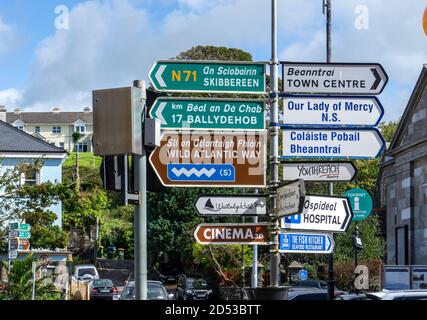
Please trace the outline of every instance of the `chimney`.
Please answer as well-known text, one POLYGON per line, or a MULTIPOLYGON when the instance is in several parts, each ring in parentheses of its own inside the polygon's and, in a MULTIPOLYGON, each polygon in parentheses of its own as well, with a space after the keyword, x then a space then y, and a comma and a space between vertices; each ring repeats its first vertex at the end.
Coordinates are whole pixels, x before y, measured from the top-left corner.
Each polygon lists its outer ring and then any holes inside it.
POLYGON ((58 114, 60 113, 60 108, 56 107, 54 107, 52 111, 53 113, 58 114))
POLYGON ((84 108, 84 113, 90 113, 91 112, 91 108, 87 107, 84 108))
POLYGON ((0 121, 6 122, 6 111, 7 111, 4 105, 0 105, 0 121))
POLYGON ((14 108, 14 114, 21 114, 22 110, 20 108, 16 108, 15 110, 14 108))

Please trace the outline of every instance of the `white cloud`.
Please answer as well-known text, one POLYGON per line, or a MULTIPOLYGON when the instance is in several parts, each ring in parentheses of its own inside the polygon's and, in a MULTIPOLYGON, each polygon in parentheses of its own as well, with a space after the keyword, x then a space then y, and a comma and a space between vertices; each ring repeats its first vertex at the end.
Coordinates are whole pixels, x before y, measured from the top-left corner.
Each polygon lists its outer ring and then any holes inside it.
POLYGON ((4 21, 0 15, 0 53, 8 51, 12 49, 16 46, 17 42, 16 38, 16 34, 12 26, 8 25, 4 21))
POLYGON ((8 107, 9 108, 16 108, 22 99, 23 94, 20 90, 13 88, 12 88, 0 91, 0 105, 3 105, 8 107))

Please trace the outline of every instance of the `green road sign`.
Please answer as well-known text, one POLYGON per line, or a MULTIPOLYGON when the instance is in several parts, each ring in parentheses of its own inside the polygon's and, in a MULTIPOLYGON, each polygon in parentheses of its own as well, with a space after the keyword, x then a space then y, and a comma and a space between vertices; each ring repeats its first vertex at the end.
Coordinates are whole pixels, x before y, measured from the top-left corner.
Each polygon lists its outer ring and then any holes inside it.
POLYGON ((151 82, 157 91, 193 92, 251 93, 256 94, 265 93, 266 89, 265 78, 265 63, 205 61, 190 61, 165 60, 156 62, 150 71, 149 76, 151 82))
POLYGON ((26 239, 30 239, 31 237, 31 233, 28 231, 19 231, 18 236, 18 238, 26 239))
POLYGON ((20 224, 16 222, 14 223, 10 223, 9 226, 9 230, 18 230, 19 228, 19 226, 20 224))
POLYGON ((371 214, 373 207, 373 201, 371 196, 368 191, 359 188, 355 188, 347 191, 343 194, 348 198, 354 214, 353 221, 360 221, 364 220, 371 214))
POLYGON ((198 99, 184 98, 180 99, 158 98, 154 104, 150 111, 150 117, 161 120, 161 129, 189 129, 214 130, 218 129, 227 130, 265 130, 264 102, 259 100, 235 100, 213 99, 198 99))
POLYGON ((28 224, 20 224, 19 227, 19 231, 30 231, 30 225, 28 224))

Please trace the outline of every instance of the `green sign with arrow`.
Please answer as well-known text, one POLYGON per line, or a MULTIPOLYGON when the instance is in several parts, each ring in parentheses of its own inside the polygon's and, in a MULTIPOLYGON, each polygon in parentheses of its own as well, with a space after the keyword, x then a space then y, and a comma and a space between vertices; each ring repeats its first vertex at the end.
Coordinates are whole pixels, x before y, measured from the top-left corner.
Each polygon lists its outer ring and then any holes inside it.
POLYGON ((150 80, 156 91, 194 92, 212 92, 235 93, 247 93, 260 94, 265 93, 266 89, 265 76, 266 78, 265 63, 241 62, 197 61, 162 60, 155 63, 149 73, 150 80))
POLYGON ((362 221, 366 219, 371 213, 373 208, 373 201, 371 196, 369 192, 365 190, 359 188, 355 188, 344 192, 344 196, 348 197, 354 216, 352 221, 362 221))
POLYGON ((161 120, 161 129, 187 129, 214 130, 218 129, 227 130, 265 130, 264 102, 259 100, 237 100, 211 99, 171 98, 158 98, 154 104, 150 111, 150 117, 161 120))

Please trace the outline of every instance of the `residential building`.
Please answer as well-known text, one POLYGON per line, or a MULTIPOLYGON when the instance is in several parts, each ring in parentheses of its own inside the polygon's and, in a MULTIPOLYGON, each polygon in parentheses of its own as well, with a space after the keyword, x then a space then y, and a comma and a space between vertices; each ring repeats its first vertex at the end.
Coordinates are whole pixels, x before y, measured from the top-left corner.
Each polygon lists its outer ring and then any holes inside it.
POLYGON ((6 116, 6 122, 23 131, 47 142, 55 146, 71 152, 78 150, 80 152, 92 152, 93 116, 90 108, 84 108, 83 112, 61 112, 59 108, 55 108, 50 112, 24 112, 18 108, 11 112, 7 112, 4 106, 0 106, 0 118, 6 116), (72 134, 78 132, 84 135, 75 146, 73 143, 72 134))
POLYGON ((427 265, 427 124, 427 65, 424 65, 418 80, 404 112, 396 132, 387 151, 382 160, 379 180, 377 184, 377 206, 386 213, 386 224, 387 254, 386 263, 393 265, 427 265))
MULTIPOLYGON (((36 172, 32 175, 26 175, 21 177, 21 183, 27 183, 36 184, 48 182, 57 183, 61 183, 62 179, 62 165, 68 155, 66 151, 58 147, 56 147, 25 132, 0 120, 0 173, 4 172, 9 169, 13 169, 16 165, 27 162, 33 162, 38 159, 42 159, 42 166, 39 172, 36 172)), ((62 215, 62 204, 59 202, 46 209, 55 213, 57 217, 55 224, 61 227, 62 215)))

